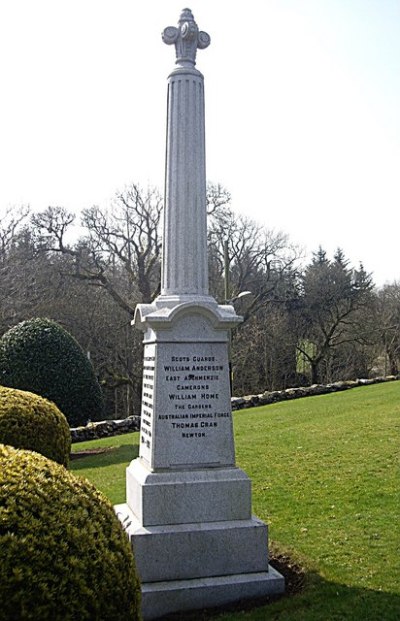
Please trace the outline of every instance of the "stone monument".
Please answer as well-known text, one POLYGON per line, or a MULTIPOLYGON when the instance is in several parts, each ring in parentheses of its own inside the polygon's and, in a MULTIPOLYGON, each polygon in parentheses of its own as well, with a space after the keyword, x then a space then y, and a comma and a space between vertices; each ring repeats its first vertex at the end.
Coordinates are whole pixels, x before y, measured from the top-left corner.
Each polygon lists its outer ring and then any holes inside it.
POLYGON ((171 612, 217 606, 242 599, 283 592, 285 580, 268 564, 267 525, 251 515, 251 482, 245 473, 236 466, 231 413, 228 355, 229 330, 240 322, 232 306, 218 304, 208 291, 204 105, 203 75, 195 68, 196 48, 205 49, 210 43, 209 34, 199 31, 190 9, 184 9, 177 27, 167 27, 162 34, 164 43, 176 45, 176 67, 169 76, 168 97, 164 231, 161 293, 152 304, 139 304, 133 324, 144 332, 143 384, 139 458, 132 461, 127 470, 127 503, 115 507, 132 543, 142 584, 142 611, 145 621, 171 612))

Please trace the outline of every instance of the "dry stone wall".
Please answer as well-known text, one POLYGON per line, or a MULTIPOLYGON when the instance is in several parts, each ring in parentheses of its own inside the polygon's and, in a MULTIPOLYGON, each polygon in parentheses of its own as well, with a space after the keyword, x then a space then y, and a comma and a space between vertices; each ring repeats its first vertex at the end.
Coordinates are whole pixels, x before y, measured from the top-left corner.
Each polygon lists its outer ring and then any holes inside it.
MULTIPOLYGON (((316 384, 306 387, 289 388, 284 390, 274 391, 268 391, 258 394, 231 398, 232 411, 271 404, 287 400, 331 393, 342 391, 357 387, 392 381, 398 380, 400 376, 387 376, 368 379, 361 379, 341 381, 325 385, 321 384, 316 384)), ((71 439, 73 443, 107 437, 140 430, 140 416, 132 416, 122 420, 109 420, 90 423, 86 426, 71 429, 71 439)))
POLYGON ((238 410, 253 407, 261 406, 287 400, 305 397, 333 393, 357 387, 397 380, 399 376, 388 376, 382 377, 341 381, 329 384, 316 384, 306 387, 289 388, 284 390, 274 391, 269 391, 259 394, 232 398, 232 410, 238 410))
POLYGON ((140 430, 140 416, 132 416, 122 420, 109 420, 98 422, 89 423, 88 425, 75 428, 71 428, 71 437, 72 443, 87 441, 104 437, 109 437, 140 430))

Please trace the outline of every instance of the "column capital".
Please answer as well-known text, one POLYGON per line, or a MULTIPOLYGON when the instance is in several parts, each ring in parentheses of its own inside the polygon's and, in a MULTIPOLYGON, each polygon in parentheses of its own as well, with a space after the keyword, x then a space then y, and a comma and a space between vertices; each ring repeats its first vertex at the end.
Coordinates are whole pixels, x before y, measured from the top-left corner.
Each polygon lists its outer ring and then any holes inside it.
POLYGON ((197 49, 204 49, 209 46, 211 39, 207 33, 199 30, 192 13, 190 9, 186 8, 182 11, 177 27, 170 26, 164 29, 162 36, 163 42, 169 45, 174 44, 176 52, 176 64, 182 67, 193 67, 196 63, 196 57, 197 49))

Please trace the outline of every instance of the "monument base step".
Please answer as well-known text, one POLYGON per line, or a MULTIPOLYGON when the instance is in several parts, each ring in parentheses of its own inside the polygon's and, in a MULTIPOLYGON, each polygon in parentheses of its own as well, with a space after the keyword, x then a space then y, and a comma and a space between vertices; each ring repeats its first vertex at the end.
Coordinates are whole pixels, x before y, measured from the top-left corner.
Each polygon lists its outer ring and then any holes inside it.
POLYGON ((251 519, 251 483, 249 477, 240 469, 236 467, 211 468, 207 469, 193 469, 185 471, 150 472, 142 460, 139 458, 132 461, 126 470, 126 502, 143 526, 155 526, 161 524, 186 524, 196 522, 251 519))
POLYGON ((248 520, 243 520, 155 526, 145 527, 140 523, 127 504, 115 506, 115 510, 125 529, 133 548, 139 577, 143 583, 183 580, 222 576, 234 574, 241 575, 264 573, 268 570, 268 526, 255 516, 248 520))
POLYGON ((273 568, 269 566, 266 572, 233 575, 187 580, 181 580, 164 582, 146 583, 142 584, 142 613, 144 621, 149 621, 170 613, 223 606, 243 600, 281 594, 284 592, 284 578, 273 568))

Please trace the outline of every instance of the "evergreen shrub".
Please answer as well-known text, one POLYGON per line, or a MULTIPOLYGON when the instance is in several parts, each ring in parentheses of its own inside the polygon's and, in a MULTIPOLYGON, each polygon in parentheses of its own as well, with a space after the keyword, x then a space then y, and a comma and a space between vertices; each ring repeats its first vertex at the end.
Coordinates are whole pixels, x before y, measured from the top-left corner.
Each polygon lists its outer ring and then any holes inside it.
POLYGON ((0 386, 0 442, 18 448, 33 450, 63 465, 68 466, 71 444, 71 435, 68 423, 65 417, 60 411, 55 404, 35 394, 27 392, 0 386))
POLYGON ((67 418, 70 427, 84 425, 90 420, 101 420, 104 413, 104 402, 100 386, 95 376, 93 368, 83 350, 74 338, 58 324, 48 319, 37 318, 24 321, 7 331, 0 340, 0 384, 6 386, 28 391, 38 394, 54 402, 67 418))
POLYGON ((109 501, 86 479, 75 477, 63 467, 35 453, 0 445, 0 548, 1 552, 0 575, 0 620, 5 621, 131 621, 140 620, 140 588, 133 555, 128 539, 109 501))

